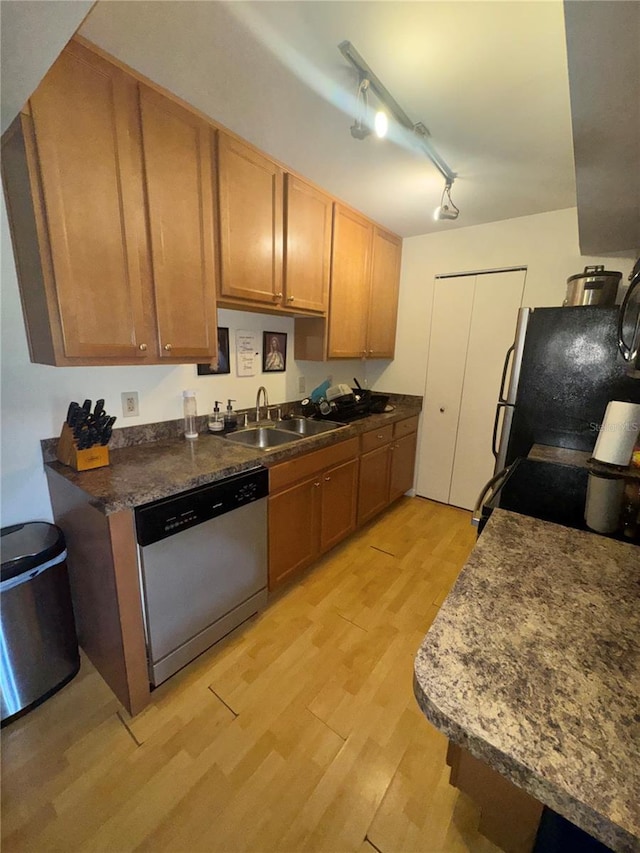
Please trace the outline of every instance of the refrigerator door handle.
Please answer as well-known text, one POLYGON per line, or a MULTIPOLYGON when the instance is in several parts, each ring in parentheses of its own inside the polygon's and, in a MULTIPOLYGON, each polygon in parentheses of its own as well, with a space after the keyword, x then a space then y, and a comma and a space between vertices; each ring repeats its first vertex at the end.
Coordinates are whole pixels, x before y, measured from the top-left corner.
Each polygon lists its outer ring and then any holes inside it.
POLYGON ((501 399, 496 406, 492 437, 492 453, 494 458, 498 458, 499 449, 497 446, 499 418, 501 409, 512 406, 512 404, 508 403, 501 399))
POLYGON ((637 356, 640 343, 640 334, 636 333, 638 340, 629 345, 625 342, 623 334, 623 329, 625 317, 630 298, 637 287, 640 287, 640 271, 633 278, 626 293, 618 313, 618 325, 617 332, 619 349, 626 362, 633 362, 637 356))
POLYGON ((480 521, 482 517, 482 509, 487 499, 487 495, 490 491, 490 498, 494 496, 495 491, 499 488, 510 471, 510 466, 501 470, 490 479, 483 488, 477 500, 473 510, 471 522, 472 526, 478 527, 480 521))
POLYGON ((507 401, 504 395, 505 391, 505 386, 509 364, 511 355, 515 352, 515 343, 509 347, 506 353, 503 367, 500 388, 498 398, 499 404, 506 403, 507 401))

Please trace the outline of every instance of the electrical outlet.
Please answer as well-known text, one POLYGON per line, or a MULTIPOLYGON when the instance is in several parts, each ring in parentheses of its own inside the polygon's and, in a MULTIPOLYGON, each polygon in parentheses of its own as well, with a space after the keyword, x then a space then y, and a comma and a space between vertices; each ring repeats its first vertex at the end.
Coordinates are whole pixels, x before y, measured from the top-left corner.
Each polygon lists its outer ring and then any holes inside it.
POLYGON ((305 376, 301 374, 298 378, 298 392, 301 393, 305 393, 306 383, 305 376))
POLYGON ((139 416, 139 409, 138 392, 122 392, 121 395, 123 416, 128 417, 139 416))

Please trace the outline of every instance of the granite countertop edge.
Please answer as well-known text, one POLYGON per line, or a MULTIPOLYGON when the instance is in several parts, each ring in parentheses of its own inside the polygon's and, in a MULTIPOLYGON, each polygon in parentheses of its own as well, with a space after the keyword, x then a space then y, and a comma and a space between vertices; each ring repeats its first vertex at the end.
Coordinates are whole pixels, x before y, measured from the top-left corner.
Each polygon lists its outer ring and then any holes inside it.
POLYGON ((427 697, 414 672, 413 685, 414 695, 426 719, 457 745, 465 749, 477 759, 484 762, 526 793, 565 817, 619 853, 639 853, 640 842, 622 828, 612 823, 586 805, 535 773, 533 769, 506 754, 480 736, 463 727, 440 709, 427 697))
POLYGON ((262 466, 269 467, 331 446, 368 432, 420 414, 422 403, 421 398, 410 399, 404 398, 392 412, 372 415, 347 424, 333 431, 293 441, 289 444, 262 450, 227 441, 225 437, 204 433, 194 442, 188 442, 183 438, 166 438, 111 450, 111 465, 80 473, 56 460, 44 461, 48 476, 59 476, 72 483, 87 495, 92 506, 107 515, 140 506, 262 466), (164 475, 161 469, 164 460, 170 462, 170 469, 164 475))
MULTIPOLYGON (((470 702, 475 692, 469 689, 468 680, 474 675, 449 663, 447 638, 455 627, 456 617, 478 578, 478 569, 488 557, 495 555, 499 540, 487 542, 492 533, 485 533, 479 542, 483 556, 477 556, 465 565, 450 593, 451 607, 447 609, 446 599, 416 654, 413 678, 413 691, 418 704, 427 719, 453 742, 466 749, 477 759, 483 761, 517 786, 620 853, 640 853, 640 840, 632 827, 616 823, 616 812, 603 813, 581 799, 581 786, 565 787, 563 774, 548 775, 550 765, 542 759, 540 769, 528 763, 524 755, 510 754, 507 740, 500 744, 494 739, 495 725, 502 716, 487 718, 485 709, 470 708, 468 712, 460 702, 468 692, 470 702), (449 693, 457 698, 448 706, 449 693)), ((609 546, 628 561, 629 549, 636 550, 633 544, 613 542, 605 537, 582 531, 570 531, 549 522, 525 518, 503 510, 497 510, 494 514, 502 529, 505 523, 521 528, 524 536, 528 525, 535 525, 535 530, 544 531, 553 541, 564 536, 578 537, 586 548, 596 554, 609 546)), ((495 646, 491 652, 480 656, 481 665, 488 668, 495 659, 495 646)), ((494 521, 493 516, 486 528, 489 532, 494 521)), ((538 751, 535 760, 540 761, 541 755, 538 751)), ((508 606, 506 599, 501 606, 508 606)))

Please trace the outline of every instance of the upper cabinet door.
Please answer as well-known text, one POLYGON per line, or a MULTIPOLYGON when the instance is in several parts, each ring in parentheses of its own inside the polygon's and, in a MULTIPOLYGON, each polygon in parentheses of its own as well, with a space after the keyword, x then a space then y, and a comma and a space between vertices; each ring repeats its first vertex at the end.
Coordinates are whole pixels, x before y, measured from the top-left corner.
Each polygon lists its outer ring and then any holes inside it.
POLYGON ((335 204, 334 216, 328 357, 360 358, 366 354, 366 341, 372 233, 373 227, 370 222, 352 211, 335 204))
POLYGON ((367 341, 367 358, 393 358, 395 347, 398 295, 402 246, 402 239, 393 234, 374 227, 367 341))
POLYGON ((247 145, 220 132, 219 137, 219 215, 221 262, 220 295, 261 303, 281 304, 283 298, 282 269, 283 174, 279 166, 247 145))
POLYGON ((287 308, 326 313, 328 306, 329 282, 331 256, 332 212, 333 202, 331 198, 293 175, 286 174, 284 250, 284 288, 285 304, 287 308))
POLYGON ((214 130, 196 115, 147 87, 140 85, 140 97, 146 184, 160 356, 164 358, 213 358, 217 356, 216 282, 214 204, 214 130))
POLYGON ((144 290, 148 285, 148 262, 144 219, 140 214, 144 207, 136 80, 73 41, 65 49, 30 100, 39 163, 64 354, 68 358, 147 358, 149 338, 146 328, 144 290))

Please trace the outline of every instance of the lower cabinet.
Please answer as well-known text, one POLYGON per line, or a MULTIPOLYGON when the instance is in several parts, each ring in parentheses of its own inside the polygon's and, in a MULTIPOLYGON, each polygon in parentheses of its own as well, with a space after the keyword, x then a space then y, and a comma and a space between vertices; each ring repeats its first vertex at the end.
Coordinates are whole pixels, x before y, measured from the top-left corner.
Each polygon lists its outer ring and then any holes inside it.
POLYGON ((401 496, 413 487, 417 439, 417 433, 414 432, 399 439, 391 445, 391 454, 389 484, 389 501, 393 501, 401 496))
POLYGON ((358 525, 362 525, 374 517, 413 486, 417 438, 417 427, 418 417, 397 422, 393 425, 362 434, 362 454, 360 462, 358 512, 357 517, 358 525))
POLYGON ((389 501, 390 445, 386 444, 362 455, 360 466, 358 514, 358 525, 363 524, 376 515, 388 505, 389 501))
POLYGON ((310 565, 320 556, 379 513, 413 486, 418 420, 416 416, 371 431, 329 447, 274 466, 270 470, 269 525, 269 590, 273 589, 293 575, 310 565))
POLYGON ((358 439, 351 439, 342 443, 275 466, 270 471, 269 524, 269 589, 273 589, 292 575, 310 565, 318 556, 331 548, 356 529, 356 518, 358 478, 358 439))
POLYGON ((319 553, 318 530, 319 505, 318 494, 321 484, 316 476, 269 498, 269 588, 271 589, 294 572, 301 570, 311 563, 319 553))
POLYGON ((347 462, 332 468, 324 472, 320 491, 321 501, 320 526, 320 552, 324 553, 356 529, 356 520, 357 495, 358 481, 358 459, 353 459, 347 462))

